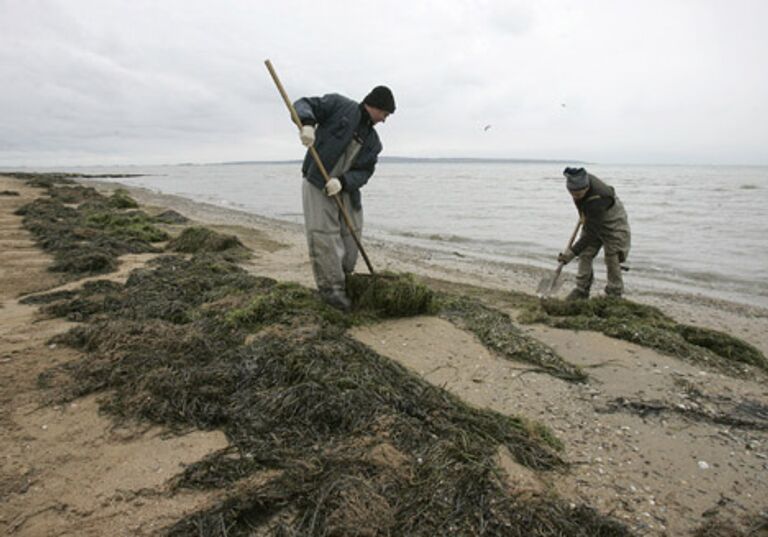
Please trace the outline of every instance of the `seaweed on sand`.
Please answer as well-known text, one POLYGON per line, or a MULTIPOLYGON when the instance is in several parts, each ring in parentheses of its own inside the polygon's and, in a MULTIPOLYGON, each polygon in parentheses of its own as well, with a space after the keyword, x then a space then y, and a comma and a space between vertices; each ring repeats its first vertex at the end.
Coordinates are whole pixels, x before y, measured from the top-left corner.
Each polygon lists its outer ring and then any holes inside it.
POLYGON ((354 274, 347 277, 347 291, 353 305, 353 312, 346 315, 318 300, 317 293, 299 285, 291 283, 279 283, 267 292, 256 297, 243 307, 229 312, 227 317, 230 322, 245 326, 252 330, 270 324, 294 324, 297 320, 304 323, 307 316, 345 327, 390 317, 403 317, 431 313, 433 292, 414 280, 412 276, 407 274, 359 275, 354 274))
POLYGON ((157 222, 168 224, 184 224, 190 221, 188 218, 174 210, 169 209, 162 212, 154 216, 153 219, 157 222))
POLYGON ((667 402, 655 400, 651 401, 636 400, 619 397, 609 402, 604 411, 611 412, 622 410, 637 414, 644 418, 649 415, 658 415, 662 413, 676 414, 695 421, 706 422, 730 427, 764 431, 768 430, 768 415, 765 405, 757 401, 747 400, 737 403, 730 401, 711 401, 716 404, 720 403, 719 408, 712 409, 699 405, 697 401, 691 401, 687 404, 671 404, 667 402))
POLYGON ((294 283, 275 282, 274 286, 253 297, 241 307, 231 309, 226 315, 226 319, 231 325, 252 331, 274 324, 289 325, 304 325, 315 322, 326 322, 330 324, 344 327, 351 326, 354 322, 352 316, 346 315, 319 300, 317 293, 294 283))
POLYGON ((52 292, 28 295, 18 301, 22 304, 31 305, 46 305, 66 300, 74 299, 80 295, 81 291, 75 290, 61 290, 52 292))
POLYGON ((183 253, 220 252, 232 248, 245 248, 236 236, 221 234, 204 227, 193 226, 184 229, 182 233, 168 244, 168 249, 172 251, 183 253))
POLYGON ((77 277, 114 271, 117 267, 117 257, 126 253, 159 252, 151 243, 168 239, 167 234, 154 226, 150 218, 140 211, 126 212, 114 207, 110 200, 91 188, 77 185, 68 177, 53 175, 32 175, 25 178, 29 184, 46 188, 51 197, 37 199, 19 208, 15 213, 23 216, 23 225, 32 232, 41 247, 54 255, 55 261, 49 270, 64 273, 77 277), (69 206, 74 203, 81 203, 77 208, 69 206))
POLYGON ((132 198, 130 196, 126 190, 121 188, 118 188, 113 192, 109 198, 109 204, 113 207, 119 209, 133 209, 139 207, 138 203, 132 198))
POLYGON ((476 299, 464 296, 441 295, 439 315, 460 327, 475 333, 484 345, 509 359, 532 364, 549 374, 570 381, 585 381, 588 377, 579 367, 563 360, 555 351, 533 338, 526 336, 513 322, 508 314, 486 306, 476 299))
POLYGON ((374 312, 380 317, 399 317, 433 313, 433 291, 424 285, 417 282, 411 274, 397 274, 389 272, 383 272, 375 275, 365 274, 352 274, 348 276, 346 281, 347 293, 357 309, 368 310, 374 312))
POLYGON ((48 186, 48 193, 51 198, 64 204, 79 204, 89 200, 103 198, 93 187, 86 187, 78 184, 66 185, 54 185, 48 186))
POLYGON ((635 303, 628 300, 609 297, 600 297, 589 300, 566 301, 554 299, 546 299, 526 309, 520 318, 521 322, 539 322, 558 328, 599 331, 609 336, 639 344, 693 362, 711 366, 731 375, 744 375, 744 363, 768 371, 768 361, 758 349, 743 341, 719 331, 677 323, 654 307, 635 303))
POLYGON ((102 310, 59 340, 84 350, 84 358, 69 365, 68 398, 103 390, 104 410, 119 418, 148 420, 177 430, 222 428, 231 446, 190 466, 174 480, 174 488, 220 488, 221 500, 206 509, 189 515, 163 531, 168 535, 241 536, 259 534, 288 535, 580 535, 629 536, 627 528, 583 505, 574 510, 557 497, 516 493, 504 479, 494 459, 499 446, 506 446, 520 464, 542 471, 563 468, 556 441, 541 425, 469 406, 343 333, 346 322, 311 292, 250 275, 220 256, 164 256, 131 275, 123 289, 100 289, 109 296, 102 310), (177 304, 179 319, 162 304, 177 304))
POLYGON ((241 259, 249 256, 249 252, 242 243, 239 238, 233 235, 227 235, 216 232, 208 228, 198 226, 186 227, 179 236, 173 239, 168 243, 167 248, 170 251, 182 253, 201 253, 205 252, 214 253, 226 253, 230 259, 241 259))
POLYGON ((768 431, 768 405, 756 400, 747 398, 736 398, 730 395, 726 395, 707 393, 688 380, 681 378, 674 378, 674 383, 679 388, 676 400, 617 397, 609 402, 604 412, 625 411, 635 413, 644 418, 649 415, 655 416, 664 413, 676 414, 691 420, 704 422, 736 428, 768 431))
MULTIPOLYGON (((693 537, 764 537, 768 536, 768 512, 765 511, 757 515, 747 516, 738 521, 729 520, 725 520, 719 511, 718 506, 705 512, 706 522, 696 529, 692 534, 693 537)), ((727 505, 727 502, 722 502, 727 505)))
POLYGON ((523 333, 507 314, 485 305, 480 300, 464 295, 436 292, 418 281, 410 274, 381 273, 376 275, 352 275, 347 278, 347 291, 353 303, 356 317, 352 322, 365 322, 365 313, 374 314, 375 318, 399 317, 423 314, 436 314, 452 322, 460 328, 473 332, 484 345, 506 358, 532 364, 544 372, 569 381, 584 381, 588 377, 580 368, 563 360, 552 349, 523 333))
POLYGON ((248 276, 244 271, 232 263, 217 257, 208 255, 195 256, 189 259, 178 256, 166 255, 149 260, 146 267, 131 271, 125 285, 104 281, 86 282, 79 291, 60 294, 40 295, 26 299, 49 304, 44 311, 54 315, 67 317, 71 320, 83 321, 95 316, 120 318, 141 321, 157 319, 176 324, 188 323, 204 314, 201 305, 227 298, 231 308, 239 295, 243 301, 246 293, 256 287, 270 288, 276 284, 273 280, 248 276))
POLYGON ((82 321, 94 314, 100 313, 108 309, 108 303, 113 293, 118 293, 122 288, 121 284, 107 280, 86 281, 79 290, 64 290, 27 296, 19 301, 25 304, 37 304, 44 305, 43 311, 53 316, 64 317, 71 321, 82 321))
POLYGON ((139 241, 148 243, 164 241, 169 238, 167 233, 155 227, 150 218, 146 213, 140 211, 122 212, 89 212, 82 221, 87 227, 101 230, 108 236, 129 241, 139 241))

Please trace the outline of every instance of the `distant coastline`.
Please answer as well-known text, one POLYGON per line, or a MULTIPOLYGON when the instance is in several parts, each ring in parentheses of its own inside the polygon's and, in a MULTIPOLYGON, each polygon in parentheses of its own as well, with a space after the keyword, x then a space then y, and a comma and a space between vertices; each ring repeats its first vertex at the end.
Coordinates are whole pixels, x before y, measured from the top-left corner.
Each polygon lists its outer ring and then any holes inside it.
POLYGON ((421 157, 414 157, 384 156, 379 159, 380 162, 399 163, 502 163, 527 164, 561 164, 565 163, 578 164, 589 164, 585 161, 560 159, 534 159, 512 158, 488 158, 466 157, 425 158, 421 157))
MULTIPOLYGON (((378 159, 380 163, 436 164, 443 163, 457 163, 461 164, 468 163, 497 163, 520 164, 580 164, 585 165, 590 163, 586 161, 561 159, 534 159, 512 158, 488 158, 466 157, 412 157, 390 156, 384 156, 378 159)), ((266 164, 294 164, 301 163, 302 160, 292 159, 294 160, 265 160, 243 161, 233 161, 203 164, 183 163, 178 165, 243 165, 266 164)))

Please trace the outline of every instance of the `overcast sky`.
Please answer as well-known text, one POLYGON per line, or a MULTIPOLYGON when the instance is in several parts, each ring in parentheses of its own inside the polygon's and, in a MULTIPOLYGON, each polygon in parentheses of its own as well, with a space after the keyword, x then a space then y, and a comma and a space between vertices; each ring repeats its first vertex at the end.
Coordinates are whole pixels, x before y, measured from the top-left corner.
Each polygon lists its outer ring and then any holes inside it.
POLYGON ((0 166, 203 162, 297 159, 303 155, 296 131, 263 63, 270 58, 291 98, 337 92, 359 100, 376 84, 392 87, 398 111, 379 130, 387 155, 421 157, 494 157, 586 160, 603 163, 768 164, 768 3, 764 0, 529 0, 345 1, 173 0, 0 0, 0 166))

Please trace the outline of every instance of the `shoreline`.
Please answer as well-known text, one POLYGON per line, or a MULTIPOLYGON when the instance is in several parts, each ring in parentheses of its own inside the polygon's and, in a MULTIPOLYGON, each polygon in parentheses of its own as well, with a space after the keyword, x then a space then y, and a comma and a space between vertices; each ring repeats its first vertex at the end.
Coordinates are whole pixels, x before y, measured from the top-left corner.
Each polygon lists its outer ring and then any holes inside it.
MULTIPOLYGON (((540 280, 553 271, 531 265, 479 260, 474 258, 458 256, 418 246, 398 243, 364 235, 363 240, 375 269, 404 272, 492 289, 509 290, 533 295, 540 280)), ((314 284, 307 257, 303 225, 256 214, 242 209, 195 200, 174 194, 161 193, 145 187, 138 187, 111 181, 77 178, 78 182, 109 191, 119 188, 125 189, 142 205, 173 209, 200 223, 221 226, 243 226, 257 230, 289 246, 292 267, 286 267, 285 278, 314 289, 314 284)), ((679 322, 697 324, 707 328, 728 332, 749 342, 768 355, 768 308, 710 296, 669 290, 632 290, 631 283, 627 298, 659 308, 679 322)), ((562 287, 555 296, 563 297, 573 283, 573 275, 564 271, 562 287)), ((603 268, 599 259, 596 264, 598 295, 602 294, 603 268)), ((355 270, 363 273, 366 269, 361 260, 355 270)))
MULTIPOLYGON (((411 190, 410 179, 422 173, 414 167, 380 169, 381 177, 366 195, 366 240, 376 239, 424 248, 447 260, 464 255, 480 263, 499 262, 498 266, 517 273, 519 265, 531 265, 545 271, 554 271, 556 253, 561 250, 571 228, 572 204, 553 195, 559 188, 559 173, 548 167, 515 167, 506 172, 468 167, 437 167, 422 178, 424 184, 411 190), (506 199, 506 186, 508 179, 528 194, 524 203, 516 196, 506 199), (428 198, 426 193, 448 183, 453 186, 435 199, 428 198), (463 177, 473 177, 475 182, 453 184, 463 177)), ((624 191, 636 237, 625 283, 627 294, 676 293, 701 296, 768 309, 768 281, 761 269, 764 223, 750 220, 768 187, 764 174, 757 171, 742 177, 737 173, 710 173, 713 183, 710 195, 690 200, 691 208, 678 215, 669 209, 686 207, 659 194, 667 187, 682 195, 696 185, 688 180, 691 170, 682 175, 670 170, 659 174, 611 168, 605 170, 624 191), (713 208, 726 198, 729 215, 734 210, 731 225, 713 208), (753 184, 755 189, 747 191, 738 185, 753 184), (712 250, 711 244, 721 244, 725 249, 712 250)), ((297 177, 285 166, 253 166, 237 171, 223 166, 146 168, 142 178, 110 178, 105 181, 124 183, 284 221, 303 223, 297 177)), ((101 174, 107 170, 80 168, 66 171, 101 174)), ((109 170, 118 173, 139 171, 132 167, 109 170)), ((597 276, 604 271, 598 258, 597 276)), ((575 272, 574 266, 567 266, 564 272, 575 272)))

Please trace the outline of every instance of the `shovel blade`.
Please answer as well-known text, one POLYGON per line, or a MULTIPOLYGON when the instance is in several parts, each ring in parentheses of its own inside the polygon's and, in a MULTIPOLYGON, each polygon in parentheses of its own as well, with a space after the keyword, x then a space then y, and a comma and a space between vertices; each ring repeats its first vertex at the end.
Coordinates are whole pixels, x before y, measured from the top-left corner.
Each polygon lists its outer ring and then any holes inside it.
POLYGON ((544 276, 537 287, 537 295, 543 298, 557 292, 562 287, 562 279, 559 277, 562 269, 562 264, 554 273, 544 276))
POLYGON ((542 297, 546 297, 560 290, 560 287, 562 287, 563 283, 556 275, 552 275, 550 276, 546 276, 539 281, 539 285, 536 289, 536 294, 542 297))
POLYGON ((542 278, 539 283, 536 291, 537 295, 542 296, 549 292, 549 290, 552 284, 552 277, 553 276, 549 275, 542 278))

